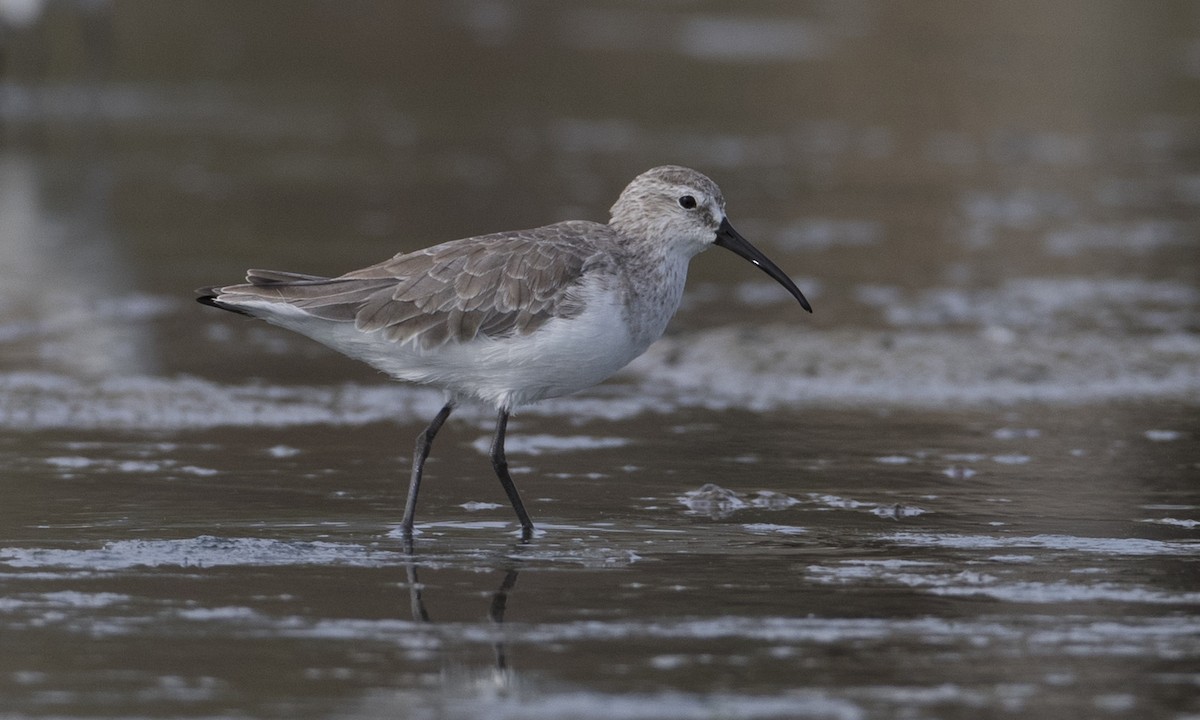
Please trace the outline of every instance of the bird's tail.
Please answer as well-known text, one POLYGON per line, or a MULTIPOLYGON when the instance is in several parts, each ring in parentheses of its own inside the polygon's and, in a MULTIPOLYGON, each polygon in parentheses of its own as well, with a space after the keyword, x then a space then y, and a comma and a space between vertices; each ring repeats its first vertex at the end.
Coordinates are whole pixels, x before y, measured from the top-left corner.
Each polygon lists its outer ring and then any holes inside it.
POLYGON ((329 278, 320 276, 282 271, 251 269, 246 272, 247 285, 219 286, 210 286, 197 289, 197 303, 248 316, 254 315, 232 303, 223 302, 219 299, 223 294, 231 292, 235 293, 240 289, 311 285, 328 282, 329 278))

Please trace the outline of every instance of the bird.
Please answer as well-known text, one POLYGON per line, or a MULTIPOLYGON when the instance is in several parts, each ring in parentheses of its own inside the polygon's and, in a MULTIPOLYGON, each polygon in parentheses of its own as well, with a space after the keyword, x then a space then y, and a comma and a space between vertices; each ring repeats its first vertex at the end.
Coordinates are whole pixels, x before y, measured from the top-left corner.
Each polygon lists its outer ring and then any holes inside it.
POLYGON ((196 300, 202 304, 259 319, 306 336, 397 379, 442 389, 445 404, 416 439, 401 532, 411 539, 424 467, 436 435, 458 404, 471 400, 495 408, 496 423, 489 453, 493 469, 519 521, 523 539, 530 539, 535 529, 509 472, 504 446, 510 414, 519 406, 576 392, 604 381, 646 350, 660 336, 680 306, 690 259, 712 246, 722 247, 751 262, 780 284, 811 314, 812 306, 787 274, 734 229, 727 216, 720 187, 704 174, 683 166, 665 165, 646 170, 631 181, 611 207, 609 223, 571 220, 526 230, 500 232, 444 242, 334 277, 255 269, 247 270, 246 283, 200 288, 196 300))

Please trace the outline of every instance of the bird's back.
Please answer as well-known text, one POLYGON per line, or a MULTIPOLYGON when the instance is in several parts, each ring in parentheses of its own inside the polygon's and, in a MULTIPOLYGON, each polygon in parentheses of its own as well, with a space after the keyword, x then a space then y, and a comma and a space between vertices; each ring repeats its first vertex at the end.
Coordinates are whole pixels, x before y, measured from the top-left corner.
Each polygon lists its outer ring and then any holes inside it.
POLYGON ((448 343, 466 343, 479 337, 496 338, 532 334, 553 317, 571 318, 583 311, 579 290, 585 273, 612 269, 616 235, 606 224, 572 221, 524 231, 504 232, 452 241, 410 253, 399 254, 383 262, 333 278, 279 271, 249 270, 247 283, 205 290, 201 302, 272 321, 304 333, 296 324, 305 316, 313 323, 348 323, 361 333, 377 333, 388 342, 399 344, 411 343, 421 351, 432 351, 448 343))

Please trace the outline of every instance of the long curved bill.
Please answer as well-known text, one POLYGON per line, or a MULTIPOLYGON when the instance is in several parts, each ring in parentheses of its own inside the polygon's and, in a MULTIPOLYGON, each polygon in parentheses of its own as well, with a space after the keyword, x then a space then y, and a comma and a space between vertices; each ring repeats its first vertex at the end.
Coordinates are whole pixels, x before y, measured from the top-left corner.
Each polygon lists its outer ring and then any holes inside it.
POLYGON ((735 230, 727 219, 723 219, 717 233, 716 245, 725 248, 750 261, 786 288, 799 302, 803 309, 811 313, 812 309, 809 303, 790 278, 775 264, 735 230))

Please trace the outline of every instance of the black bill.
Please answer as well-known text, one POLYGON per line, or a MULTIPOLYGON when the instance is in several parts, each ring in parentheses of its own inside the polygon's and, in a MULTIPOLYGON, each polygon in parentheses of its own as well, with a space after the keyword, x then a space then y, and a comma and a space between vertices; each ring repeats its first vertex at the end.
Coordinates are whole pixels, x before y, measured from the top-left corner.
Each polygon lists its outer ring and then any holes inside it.
POLYGON ((811 313, 812 309, 809 303, 790 278, 776 265, 735 230, 727 219, 723 219, 717 233, 715 244, 731 251, 753 263, 786 288, 799 302, 803 309, 811 313))

